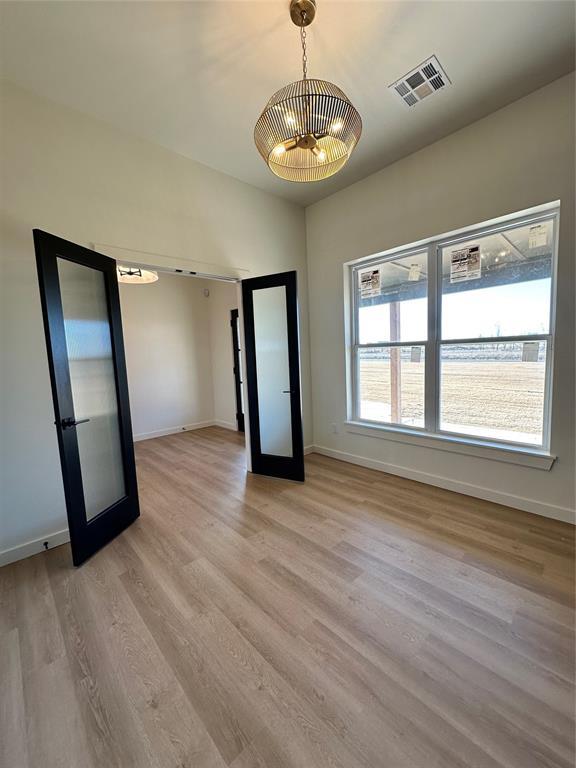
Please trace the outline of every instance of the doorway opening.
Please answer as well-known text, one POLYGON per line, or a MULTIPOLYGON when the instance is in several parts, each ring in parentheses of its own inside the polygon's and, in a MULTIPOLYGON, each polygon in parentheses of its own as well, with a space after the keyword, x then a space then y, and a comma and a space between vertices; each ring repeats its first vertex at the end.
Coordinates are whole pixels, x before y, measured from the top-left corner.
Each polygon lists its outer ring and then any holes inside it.
POLYGON ((231 311, 238 313, 238 287, 236 281, 225 281, 155 268, 159 279, 148 284, 133 284, 120 282, 119 286, 134 440, 139 441, 211 427, 243 432, 243 410, 239 409, 236 373, 242 366, 237 360, 240 341, 233 338, 230 325, 231 311))

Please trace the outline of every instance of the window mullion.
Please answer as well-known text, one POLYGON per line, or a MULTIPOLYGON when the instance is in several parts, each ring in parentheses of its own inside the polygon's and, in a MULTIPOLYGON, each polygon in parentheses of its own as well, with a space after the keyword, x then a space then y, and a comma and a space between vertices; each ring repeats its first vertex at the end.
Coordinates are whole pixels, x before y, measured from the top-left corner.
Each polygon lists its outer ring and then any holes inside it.
POLYGON ((354 421, 360 417, 359 401, 359 380, 358 348, 356 344, 352 344, 351 351, 352 358, 351 362, 352 370, 352 417, 354 421))
POLYGON ((425 429, 430 432, 436 432, 438 423, 438 356, 439 352, 438 335, 439 320, 438 315, 439 308, 438 269, 437 249, 435 243, 430 243, 428 247, 428 276, 427 295, 428 339, 426 344, 425 365, 425 429))
POLYGON ((360 417, 359 401, 359 373, 358 354, 359 332, 359 311, 358 300, 359 300, 357 288, 358 284, 358 268, 354 268, 351 272, 350 290, 351 290, 350 302, 352 310, 352 329, 351 358, 352 410, 352 416, 354 420, 360 417))

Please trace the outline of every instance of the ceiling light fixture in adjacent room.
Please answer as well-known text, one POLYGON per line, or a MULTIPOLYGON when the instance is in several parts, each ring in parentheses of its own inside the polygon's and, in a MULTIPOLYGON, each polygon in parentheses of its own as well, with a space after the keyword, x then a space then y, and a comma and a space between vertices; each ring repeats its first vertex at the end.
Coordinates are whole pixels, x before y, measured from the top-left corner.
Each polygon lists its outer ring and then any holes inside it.
POLYGON ((145 284, 152 283, 158 280, 158 275, 156 271, 148 270, 135 267, 122 266, 117 265, 118 282, 129 284, 145 284))
POLYGON ((344 93, 336 85, 324 80, 307 78, 306 27, 313 21, 316 10, 316 0, 291 0, 290 7, 291 20, 300 28, 302 51, 303 79, 289 84, 273 95, 255 125, 254 138, 258 150, 274 174, 289 181, 301 182, 320 181, 338 172, 348 160, 361 135, 362 127, 361 117, 344 93))

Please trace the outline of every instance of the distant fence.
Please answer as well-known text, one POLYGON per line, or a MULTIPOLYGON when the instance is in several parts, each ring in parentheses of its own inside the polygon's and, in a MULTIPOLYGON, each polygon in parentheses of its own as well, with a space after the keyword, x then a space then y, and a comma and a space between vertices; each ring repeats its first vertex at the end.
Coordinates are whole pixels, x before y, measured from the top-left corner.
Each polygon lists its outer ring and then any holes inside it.
MULTIPOLYGON (((545 363, 546 343, 539 343, 537 359, 530 355, 523 355, 525 343, 531 344, 533 342, 504 342, 482 343, 480 339, 477 344, 460 345, 456 344, 447 344, 442 347, 442 362, 457 361, 469 363, 480 362, 510 362, 517 363, 527 359, 531 362, 545 363)), ((381 361, 390 361, 390 346, 381 348, 361 348, 361 362, 376 360, 381 361)), ((395 349, 400 349, 400 360, 407 362, 417 362, 424 363, 424 347, 418 346, 403 346, 395 349), (421 350, 419 355, 416 350, 421 350)))

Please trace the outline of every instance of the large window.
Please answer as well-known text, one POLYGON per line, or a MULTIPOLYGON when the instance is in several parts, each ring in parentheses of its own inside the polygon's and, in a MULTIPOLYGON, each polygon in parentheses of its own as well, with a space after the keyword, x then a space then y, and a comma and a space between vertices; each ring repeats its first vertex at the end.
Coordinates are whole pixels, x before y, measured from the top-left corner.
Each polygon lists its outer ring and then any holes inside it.
POLYGON ((403 250, 354 264, 351 268, 352 298, 352 420, 407 430, 457 437, 466 440, 503 443, 542 449, 549 448, 550 393, 552 341, 552 319, 557 211, 536 216, 515 218, 502 225, 476 229, 456 238, 439 238, 419 249, 403 250))

